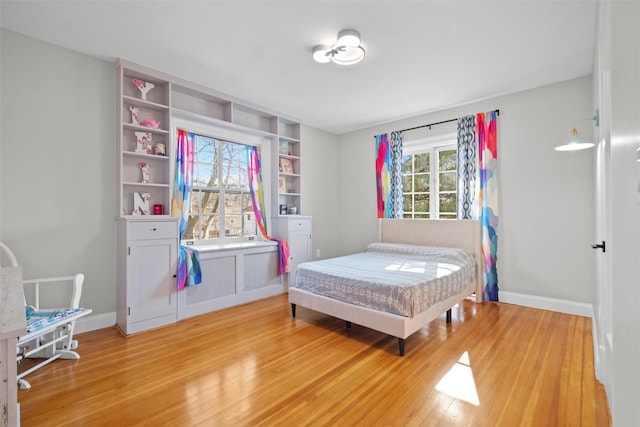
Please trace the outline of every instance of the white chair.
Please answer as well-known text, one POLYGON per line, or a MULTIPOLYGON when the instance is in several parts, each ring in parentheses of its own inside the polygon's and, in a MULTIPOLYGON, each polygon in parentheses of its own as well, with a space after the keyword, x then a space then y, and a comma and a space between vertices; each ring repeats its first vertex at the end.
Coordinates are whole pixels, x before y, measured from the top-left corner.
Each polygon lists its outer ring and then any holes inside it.
MULTIPOLYGON (((91 313, 92 309, 86 309, 79 306, 84 278, 84 274, 76 274, 71 276, 55 277, 39 279, 24 280, 25 292, 25 307, 27 322, 27 333, 17 339, 17 362, 19 363, 26 358, 43 359, 28 369, 18 374, 18 388, 27 389, 31 386, 23 377, 59 358, 66 359, 79 359, 79 354, 74 351, 77 347, 77 341, 73 340, 73 333, 76 320, 91 313), (62 308, 44 308, 40 306, 40 286, 47 287, 59 285, 72 286, 69 304, 62 308)), ((14 267, 19 265, 14 254, 4 243, 0 242, 0 265, 4 264, 14 267)))

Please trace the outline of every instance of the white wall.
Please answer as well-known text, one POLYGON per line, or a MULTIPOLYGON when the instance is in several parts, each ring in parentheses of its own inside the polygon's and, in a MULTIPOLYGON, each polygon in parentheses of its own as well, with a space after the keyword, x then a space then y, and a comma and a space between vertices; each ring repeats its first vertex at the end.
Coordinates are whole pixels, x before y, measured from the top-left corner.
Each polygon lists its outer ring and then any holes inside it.
POLYGON ((340 251, 340 243, 338 225, 342 219, 344 212, 336 199, 341 187, 339 171, 335 163, 338 156, 338 137, 333 134, 307 126, 303 125, 301 130, 302 158, 302 215, 313 215, 312 222, 312 258, 316 260, 318 249, 320 253, 320 258, 328 258, 337 256, 340 251))
MULTIPOLYGON (((440 121, 499 108, 498 131, 500 210, 498 268, 501 290, 588 303, 593 303, 595 291, 594 252, 591 248, 594 224, 593 167, 593 150, 561 153, 553 150, 578 121, 593 117, 591 77, 585 77, 561 83, 390 123, 339 136, 339 163, 342 186, 338 195, 341 211, 340 232, 343 253, 362 251, 368 242, 377 240, 376 200, 374 160, 375 152, 374 135, 440 121)), ((432 135, 452 131, 450 124, 432 127, 432 135)), ((585 128, 584 136, 592 136, 591 121, 579 123, 585 128)))
POLYGON ((1 36, 1 108, 2 126, 0 144, 0 238, 12 248, 22 266, 24 276, 28 278, 84 272, 86 276, 82 304, 93 309, 95 313, 113 312, 115 308, 115 230, 114 213, 115 191, 115 74, 113 65, 2 29, 1 36))

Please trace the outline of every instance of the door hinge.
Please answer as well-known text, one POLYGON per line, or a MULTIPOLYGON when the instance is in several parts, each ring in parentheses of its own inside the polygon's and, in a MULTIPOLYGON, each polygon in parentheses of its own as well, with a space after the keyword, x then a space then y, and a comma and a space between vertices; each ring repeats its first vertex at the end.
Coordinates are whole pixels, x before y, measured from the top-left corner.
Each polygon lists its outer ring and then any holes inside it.
POLYGON ((131 308, 129 305, 128 310, 128 314, 130 317, 131 313, 131 308))
POLYGON ((131 252, 131 248, 129 245, 128 250, 128 254, 130 257, 131 252))
POLYGON ((594 249, 601 249, 603 253, 606 252, 606 244, 603 240, 601 244, 595 244, 591 246, 594 249))

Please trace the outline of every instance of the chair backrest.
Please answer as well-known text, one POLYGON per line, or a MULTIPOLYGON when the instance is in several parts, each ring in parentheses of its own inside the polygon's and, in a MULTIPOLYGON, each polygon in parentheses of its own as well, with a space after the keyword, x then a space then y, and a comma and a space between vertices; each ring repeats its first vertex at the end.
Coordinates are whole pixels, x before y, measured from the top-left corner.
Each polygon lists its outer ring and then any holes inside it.
POLYGON ((0 242, 0 267, 17 267, 18 263, 16 258, 12 251, 2 242, 0 242))

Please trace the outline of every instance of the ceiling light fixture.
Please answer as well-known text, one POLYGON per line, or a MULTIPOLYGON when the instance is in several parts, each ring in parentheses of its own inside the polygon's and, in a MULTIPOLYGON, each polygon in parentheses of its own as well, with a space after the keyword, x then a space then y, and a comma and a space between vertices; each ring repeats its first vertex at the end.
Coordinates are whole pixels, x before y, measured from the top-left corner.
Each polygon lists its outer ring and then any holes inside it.
POLYGON ((316 62, 323 63, 333 62, 340 65, 352 65, 358 63, 365 57, 365 49, 360 45, 361 41, 359 31, 348 29, 339 32, 337 41, 333 46, 323 45, 319 45, 313 48, 313 58, 316 62))

